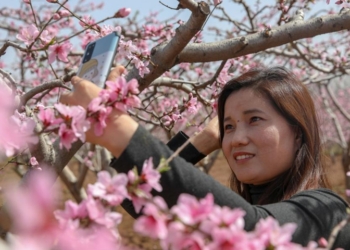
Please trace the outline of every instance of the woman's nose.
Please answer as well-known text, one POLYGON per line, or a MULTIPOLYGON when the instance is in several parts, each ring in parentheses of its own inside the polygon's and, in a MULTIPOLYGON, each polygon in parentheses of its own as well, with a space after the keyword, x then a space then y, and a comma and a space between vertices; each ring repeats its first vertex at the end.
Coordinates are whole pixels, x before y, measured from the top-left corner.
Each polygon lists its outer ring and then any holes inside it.
POLYGON ((245 128, 241 127, 242 128, 236 128, 236 129, 235 133, 232 136, 231 141, 231 145, 234 147, 239 147, 247 145, 249 143, 249 139, 247 131, 245 128))

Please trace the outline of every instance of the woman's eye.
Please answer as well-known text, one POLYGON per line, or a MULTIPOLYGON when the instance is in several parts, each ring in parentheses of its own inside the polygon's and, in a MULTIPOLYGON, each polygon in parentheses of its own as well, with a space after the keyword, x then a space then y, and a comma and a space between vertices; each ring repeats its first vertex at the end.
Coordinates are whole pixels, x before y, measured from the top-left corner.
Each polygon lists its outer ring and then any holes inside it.
POLYGON ((261 120, 261 118, 259 117, 252 117, 250 120, 250 122, 255 122, 261 120))
POLYGON ((225 125, 224 124, 224 128, 225 132, 227 130, 232 130, 233 128, 233 126, 229 124, 225 125))

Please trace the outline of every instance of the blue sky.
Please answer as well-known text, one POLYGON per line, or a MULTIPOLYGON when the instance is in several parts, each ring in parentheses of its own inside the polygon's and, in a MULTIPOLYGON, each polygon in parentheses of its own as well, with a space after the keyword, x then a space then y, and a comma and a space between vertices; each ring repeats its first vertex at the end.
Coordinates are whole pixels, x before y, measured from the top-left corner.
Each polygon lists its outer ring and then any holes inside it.
MULTIPOLYGON (((139 10, 140 13, 140 17, 149 15, 150 11, 159 11, 159 19, 164 20, 180 12, 178 11, 169 9, 160 3, 159 0, 129 0, 125 1, 104 0, 104 9, 88 13, 97 21, 105 17, 114 15, 113 14, 122 7, 128 7, 132 9, 132 14, 139 10)), ((241 19, 244 12, 240 9, 233 9, 235 5, 232 5, 232 0, 223 0, 222 6, 224 7, 227 13, 234 14, 235 19, 241 19)), ((10 1, 0 0, 0 9, 4 7, 16 8, 20 6, 23 0, 8 0, 10 1)), ((325 0, 320 0, 316 6, 313 6, 313 12, 317 11, 317 9, 328 9, 335 6, 334 1, 331 1, 331 4, 327 5, 325 0)), ((182 10, 179 15, 179 19, 186 21, 190 14, 190 10, 182 10)), ((176 7, 179 1, 175 0, 162 0, 163 3, 172 7, 176 7)), ((7 54, 0 59, 5 61, 13 59, 13 55, 9 50, 7 54)), ((50 4, 43 0, 32 0, 33 4, 37 6, 41 4, 50 4)), ((68 3, 72 6, 76 6, 77 4, 81 4, 82 0, 69 0, 68 3)), ((85 0, 84 2, 88 3, 93 2, 97 4, 102 2, 100 0, 85 0)), ((206 26, 212 26, 215 19, 210 18, 206 26)), ((252 7, 257 0, 245 0, 252 7)), ((261 4, 275 2, 275 0, 271 0, 262 2, 261 4)), ((228 24, 220 23, 220 28, 225 28, 221 26, 228 24)), ((212 39, 208 37, 203 41, 208 41, 212 39)), ((113 24, 113 20, 106 24, 113 24)))

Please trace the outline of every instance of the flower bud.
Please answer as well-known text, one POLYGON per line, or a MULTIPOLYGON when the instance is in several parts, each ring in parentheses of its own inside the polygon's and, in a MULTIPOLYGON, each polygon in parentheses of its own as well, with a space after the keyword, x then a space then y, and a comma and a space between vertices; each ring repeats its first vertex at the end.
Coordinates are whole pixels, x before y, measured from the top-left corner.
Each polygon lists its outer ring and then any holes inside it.
POLYGON ((114 17, 118 18, 122 18, 128 16, 130 14, 131 10, 130 8, 122 8, 118 10, 119 11, 115 13, 114 17))

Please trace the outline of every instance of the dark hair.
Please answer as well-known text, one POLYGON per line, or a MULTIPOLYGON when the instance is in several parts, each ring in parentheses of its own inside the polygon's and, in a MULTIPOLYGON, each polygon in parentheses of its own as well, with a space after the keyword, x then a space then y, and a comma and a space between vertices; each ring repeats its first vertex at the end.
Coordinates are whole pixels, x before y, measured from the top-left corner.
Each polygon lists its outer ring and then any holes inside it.
MULTIPOLYGON (((266 69, 257 69, 251 70, 238 77, 227 82, 219 96, 218 103, 218 114, 221 143, 224 135, 223 123, 225 103, 228 97, 233 93, 243 89, 251 89, 256 93, 263 96, 269 100, 272 105, 287 121, 290 125, 294 127, 301 138, 301 145, 296 154, 293 166, 286 171, 275 178, 272 182, 268 184, 266 191, 259 200, 257 204, 267 204, 276 202, 287 199, 298 192, 305 190, 323 187, 328 187, 328 182, 324 173, 324 158, 322 153, 319 126, 317 117, 313 101, 305 85, 299 81, 295 75, 280 66, 266 69)), ((240 182, 232 172, 230 183, 231 188, 236 190, 242 197, 251 202, 249 191, 249 185, 240 182)))

